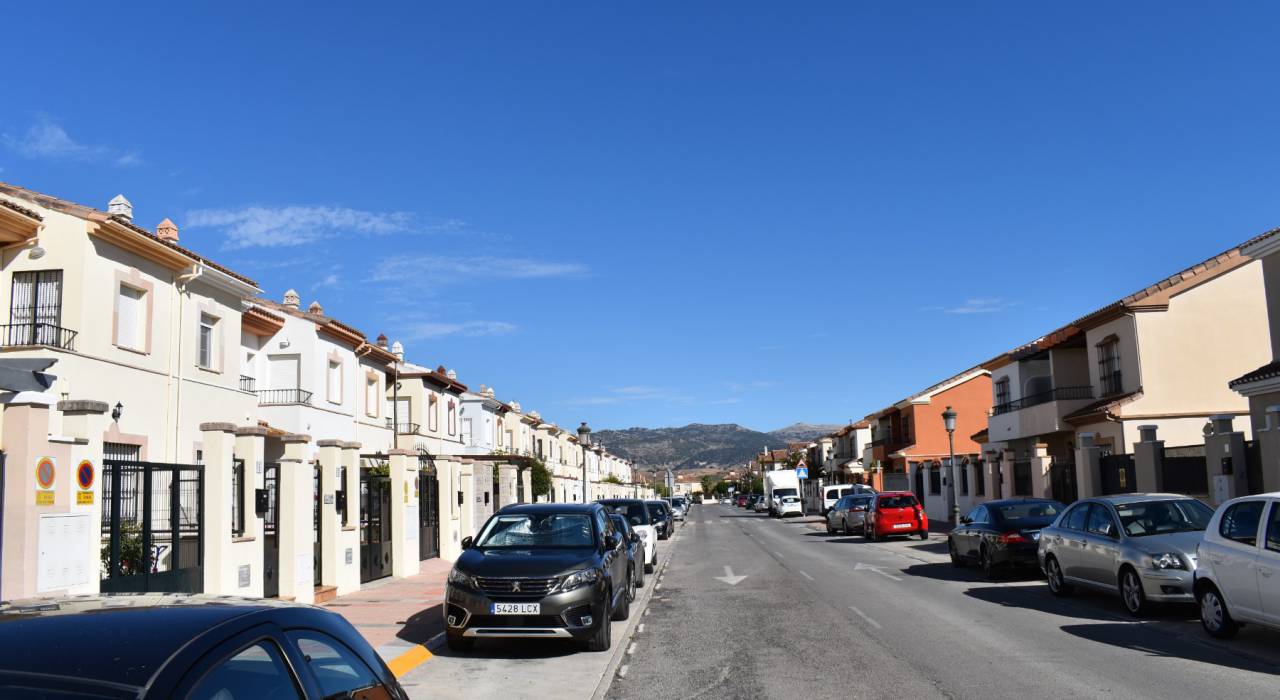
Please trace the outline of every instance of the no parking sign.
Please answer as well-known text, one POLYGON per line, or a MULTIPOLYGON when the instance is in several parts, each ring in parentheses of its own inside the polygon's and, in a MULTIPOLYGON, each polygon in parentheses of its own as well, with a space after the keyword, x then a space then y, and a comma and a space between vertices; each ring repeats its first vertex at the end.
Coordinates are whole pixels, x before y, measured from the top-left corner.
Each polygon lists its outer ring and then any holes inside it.
POLYGON ((77 505, 92 505, 94 501, 94 496, 92 489, 95 478, 95 469, 92 461, 86 459, 80 461, 77 467, 76 474, 76 480, 80 490, 77 492, 76 499, 77 505))

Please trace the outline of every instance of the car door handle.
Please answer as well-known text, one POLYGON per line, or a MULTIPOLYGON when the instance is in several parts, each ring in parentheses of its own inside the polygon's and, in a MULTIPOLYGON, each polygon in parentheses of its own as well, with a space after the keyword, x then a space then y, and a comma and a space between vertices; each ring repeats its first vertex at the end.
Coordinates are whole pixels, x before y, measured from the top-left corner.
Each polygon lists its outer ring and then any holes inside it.
POLYGON ((1265 577, 1270 577, 1274 573, 1272 569, 1262 566, 1258 566, 1258 573, 1265 577))

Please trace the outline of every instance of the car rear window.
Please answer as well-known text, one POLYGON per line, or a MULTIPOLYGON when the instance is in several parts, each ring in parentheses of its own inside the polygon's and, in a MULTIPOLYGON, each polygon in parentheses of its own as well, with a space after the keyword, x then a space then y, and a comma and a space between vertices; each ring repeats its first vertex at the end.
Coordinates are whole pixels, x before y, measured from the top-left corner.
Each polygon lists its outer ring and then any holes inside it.
POLYGON ((644 504, 640 503, 630 503, 628 504, 604 504, 609 511, 623 516, 633 525, 646 525, 650 524, 650 518, 647 510, 644 504))
POLYGON ((917 501, 915 497, 911 495, 891 495, 889 496, 881 496, 878 501, 877 507, 881 509, 902 508, 912 508, 917 505, 917 501))
POLYGON ((1021 527, 1034 525, 1043 526, 1055 519, 1062 512, 1064 505, 1053 501, 1036 501, 1036 502, 1001 505, 988 505, 989 509, 997 513, 998 520, 1012 527, 1021 527))

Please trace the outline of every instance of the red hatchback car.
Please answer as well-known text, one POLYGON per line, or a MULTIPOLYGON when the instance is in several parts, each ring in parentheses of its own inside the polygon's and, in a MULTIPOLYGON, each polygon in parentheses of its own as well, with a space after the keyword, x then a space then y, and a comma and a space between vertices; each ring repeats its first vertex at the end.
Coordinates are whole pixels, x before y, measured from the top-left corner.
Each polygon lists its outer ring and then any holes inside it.
POLYGON ((881 492, 868 505, 868 511, 864 523, 864 537, 873 541, 877 541, 886 536, 901 535, 917 535, 922 539, 928 539, 928 518, 913 492, 881 492))

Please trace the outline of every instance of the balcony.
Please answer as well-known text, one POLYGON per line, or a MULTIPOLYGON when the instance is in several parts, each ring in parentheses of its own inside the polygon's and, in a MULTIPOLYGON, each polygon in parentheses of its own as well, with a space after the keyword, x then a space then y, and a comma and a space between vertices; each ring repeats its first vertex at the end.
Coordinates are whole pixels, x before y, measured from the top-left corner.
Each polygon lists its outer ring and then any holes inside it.
POLYGON ((394 428, 396 433, 402 435, 419 434, 420 424, 411 422, 401 422, 397 424, 389 417, 386 421, 386 427, 390 429, 394 428))
POLYGON ((313 392, 294 388, 296 389, 266 389, 257 391, 260 406, 289 405, 310 405, 313 392))
POLYGON ((1084 386, 1057 387, 1049 391, 1041 392, 997 405, 991 409, 988 424, 989 439, 994 442, 1041 436, 1073 429, 1061 419, 1067 414, 1091 402, 1094 394, 1092 387, 1084 386))
POLYGON ((239 378, 239 389, 246 392, 255 393, 256 379, 249 376, 241 375, 239 378))
POLYGON ((995 416, 1054 401, 1065 400, 1093 399, 1092 386, 1079 386, 1077 387, 1061 387, 1027 396, 1005 403, 994 406, 991 410, 990 415, 995 416))
POLYGON ((0 325, 0 346, 9 348, 41 346, 57 348, 67 350, 74 350, 74 344, 78 332, 51 324, 39 322, 0 325))

